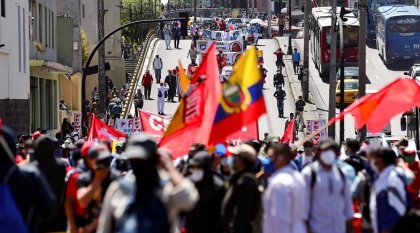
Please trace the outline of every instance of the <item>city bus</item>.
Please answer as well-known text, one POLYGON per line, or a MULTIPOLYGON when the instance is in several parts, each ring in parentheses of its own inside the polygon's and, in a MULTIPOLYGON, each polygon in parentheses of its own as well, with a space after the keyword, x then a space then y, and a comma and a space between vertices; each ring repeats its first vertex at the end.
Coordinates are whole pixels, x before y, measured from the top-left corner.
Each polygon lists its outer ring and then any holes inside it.
POLYGON ((377 15, 382 11, 377 8, 384 6, 405 5, 410 5, 410 1, 408 0, 368 0, 367 19, 367 32, 366 36, 369 41, 373 41, 376 37, 377 15))
POLYGON ((385 7, 378 7, 376 36, 376 46, 385 64, 388 64, 398 60, 419 60, 420 56, 420 13, 416 7, 412 6, 383 6, 385 7))
MULTIPOLYGON (((331 7, 317 7, 312 9, 310 20, 310 47, 314 63, 321 74, 329 74, 330 52, 330 48, 331 36, 330 32, 331 26, 331 7)), ((359 21, 353 13, 343 16, 348 20, 344 22, 343 32, 344 46, 344 54, 345 66, 358 66, 358 61, 359 21)), ((340 39, 337 32, 337 61, 339 61, 340 54, 339 50, 340 44, 340 39)), ((340 8, 337 8, 337 18, 339 15, 340 8)), ((335 73, 337 71, 331 71, 335 73)))

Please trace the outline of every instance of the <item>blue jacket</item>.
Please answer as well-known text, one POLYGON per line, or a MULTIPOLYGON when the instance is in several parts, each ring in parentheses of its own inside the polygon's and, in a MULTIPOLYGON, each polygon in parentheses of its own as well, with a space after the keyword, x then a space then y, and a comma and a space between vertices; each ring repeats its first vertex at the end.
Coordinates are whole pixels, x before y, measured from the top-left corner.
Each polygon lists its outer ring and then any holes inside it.
POLYGON ((292 54, 292 61, 295 62, 299 62, 301 60, 300 55, 300 53, 296 51, 295 50, 292 54))

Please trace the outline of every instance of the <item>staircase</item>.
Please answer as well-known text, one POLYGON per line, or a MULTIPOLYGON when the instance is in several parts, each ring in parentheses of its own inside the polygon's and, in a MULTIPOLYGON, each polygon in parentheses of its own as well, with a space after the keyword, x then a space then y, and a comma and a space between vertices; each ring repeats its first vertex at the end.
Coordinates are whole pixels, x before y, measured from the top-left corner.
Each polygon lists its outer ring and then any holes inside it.
POLYGON ((137 65, 138 61, 137 59, 133 58, 129 58, 124 60, 125 64, 125 68, 126 72, 128 75, 126 82, 129 83, 131 83, 132 78, 135 72, 135 69, 137 65))

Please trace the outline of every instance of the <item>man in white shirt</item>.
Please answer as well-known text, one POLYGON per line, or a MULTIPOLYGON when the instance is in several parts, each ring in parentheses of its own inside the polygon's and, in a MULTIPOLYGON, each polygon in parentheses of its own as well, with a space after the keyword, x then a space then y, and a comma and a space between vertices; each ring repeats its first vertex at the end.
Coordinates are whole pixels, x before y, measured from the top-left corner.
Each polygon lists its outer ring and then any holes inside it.
POLYGON ((158 114, 161 115, 165 115, 164 112, 165 96, 165 92, 168 91, 169 88, 167 84, 162 82, 161 82, 159 86, 158 87, 158 93, 157 98, 158 96, 157 102, 158 114))
POLYGON ((153 68, 155 72, 156 82, 156 83, 160 83, 161 77, 161 71, 163 67, 163 64, 162 59, 158 56, 160 55, 156 55, 155 59, 153 61, 153 68))
POLYGON ((264 212, 263 221, 263 233, 276 233, 280 232, 285 233, 306 233, 306 229, 304 220, 305 216, 305 195, 306 183, 301 174, 290 166, 290 163, 293 158, 293 156, 288 145, 284 144, 280 145, 278 144, 273 146, 273 155, 271 158, 276 171, 269 180, 269 183, 263 197, 264 212))

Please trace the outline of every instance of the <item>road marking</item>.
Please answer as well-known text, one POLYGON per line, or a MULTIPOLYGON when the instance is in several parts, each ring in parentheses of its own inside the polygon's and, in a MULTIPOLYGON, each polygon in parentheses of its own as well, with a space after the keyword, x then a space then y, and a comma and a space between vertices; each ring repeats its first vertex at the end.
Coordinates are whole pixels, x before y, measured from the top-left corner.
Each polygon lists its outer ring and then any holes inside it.
POLYGON ((377 70, 379 70, 378 66, 375 60, 373 60, 373 62, 377 70))
POLYGON ((379 76, 375 74, 375 78, 379 80, 380 80, 380 77, 379 76))

